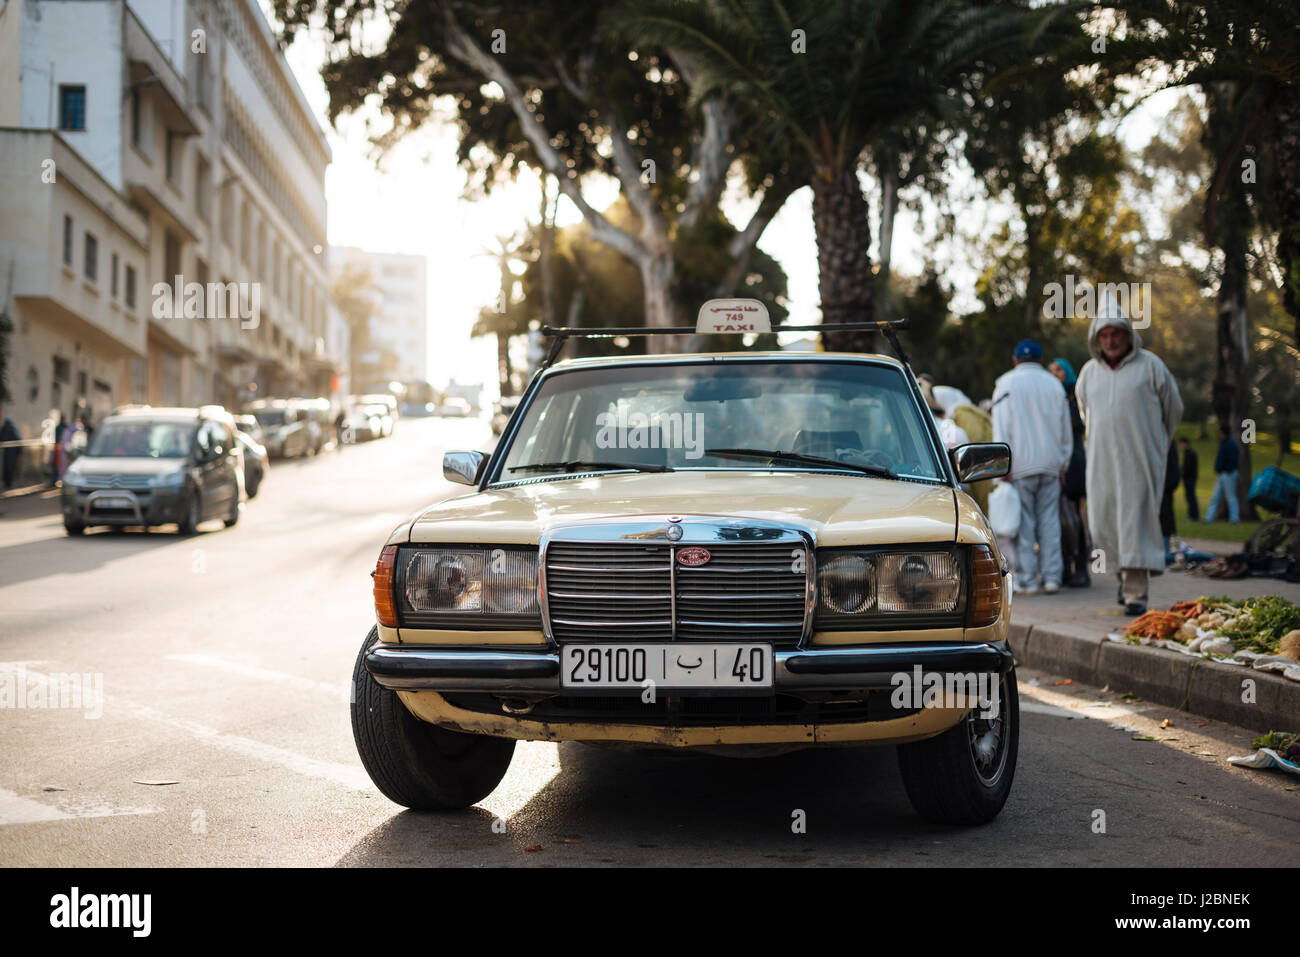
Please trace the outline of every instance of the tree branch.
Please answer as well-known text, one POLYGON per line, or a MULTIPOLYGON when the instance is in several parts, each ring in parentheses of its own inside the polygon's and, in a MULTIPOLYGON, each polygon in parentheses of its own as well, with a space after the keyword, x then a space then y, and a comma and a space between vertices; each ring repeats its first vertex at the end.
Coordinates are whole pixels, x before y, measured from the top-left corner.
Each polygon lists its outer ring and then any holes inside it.
POLYGON ((767 226, 779 211, 796 187, 793 182, 780 178, 766 188, 758 207, 745 227, 729 241, 727 252, 732 261, 730 267, 715 288, 717 297, 732 296, 736 294, 749 267, 756 244, 767 226))
POLYGON ((641 159, 628 137, 628 128, 612 104, 607 104, 603 112, 609 132, 614 160, 615 171, 630 204, 641 219, 643 227, 643 238, 648 239, 657 248, 666 249, 668 245, 668 234, 667 225, 647 184, 640 179, 641 159))
POLYGON ((522 131, 545 169, 556 177, 560 191, 574 203, 590 226, 594 238, 635 261, 643 261, 649 252, 640 240, 616 226, 585 200, 571 171, 551 143, 545 127, 530 108, 517 82, 496 56, 486 53, 457 21, 451 11, 445 13, 449 52, 467 66, 477 71, 500 86, 520 123, 522 131))
MULTIPOLYGON (((697 176, 690 185, 679 221, 680 228, 691 229, 710 218, 716 213, 732 158, 728 151, 735 117, 730 107, 717 97, 709 97, 701 107, 704 126, 702 135, 695 145, 691 165, 697 176)), ((689 86, 695 86, 698 70, 692 59, 678 50, 668 50, 669 54, 682 77, 689 86)))

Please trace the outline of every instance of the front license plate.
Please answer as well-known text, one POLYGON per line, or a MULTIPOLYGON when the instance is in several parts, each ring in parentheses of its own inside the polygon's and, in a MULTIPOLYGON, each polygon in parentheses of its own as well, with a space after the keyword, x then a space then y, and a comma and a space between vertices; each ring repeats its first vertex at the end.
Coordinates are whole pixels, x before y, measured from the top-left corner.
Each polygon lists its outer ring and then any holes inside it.
POLYGON ((95 500, 95 504, 99 507, 104 508, 112 508, 131 509, 133 506, 133 500, 127 496, 101 496, 95 500))
POLYGON ((575 689, 645 688, 651 681, 656 689, 770 689, 773 685, 773 654, 771 644, 724 643, 606 644, 562 645, 562 688, 575 689))

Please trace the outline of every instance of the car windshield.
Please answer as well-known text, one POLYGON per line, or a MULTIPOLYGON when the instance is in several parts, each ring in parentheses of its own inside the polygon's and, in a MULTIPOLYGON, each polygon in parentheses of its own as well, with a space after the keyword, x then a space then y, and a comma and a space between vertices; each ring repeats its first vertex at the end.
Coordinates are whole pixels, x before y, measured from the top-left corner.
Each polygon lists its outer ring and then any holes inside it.
POLYGON ((95 433, 85 454, 92 457, 184 458, 189 454, 197 428, 193 423, 134 420, 130 421, 105 422, 95 433))
POLYGON ((944 481, 944 475, 928 440, 925 421, 900 369, 876 363, 815 360, 745 361, 610 366, 558 372, 544 380, 513 437, 497 480, 506 482, 582 471, 585 463, 593 472, 624 465, 630 468, 787 470, 846 470, 891 477, 944 481))
POLYGON ((284 423, 285 419, 285 411, 281 409, 270 409, 266 410, 260 410, 253 414, 257 421, 262 427, 275 427, 284 423))

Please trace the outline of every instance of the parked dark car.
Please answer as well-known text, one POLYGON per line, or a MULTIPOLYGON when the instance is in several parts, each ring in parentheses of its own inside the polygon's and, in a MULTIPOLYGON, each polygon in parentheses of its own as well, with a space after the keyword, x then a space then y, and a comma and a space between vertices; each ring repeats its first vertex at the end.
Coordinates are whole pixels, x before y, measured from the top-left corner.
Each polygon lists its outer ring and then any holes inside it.
POLYGON ((88 526, 103 525, 119 528, 177 523, 182 534, 192 534, 202 521, 220 517, 227 527, 237 524, 244 483, 243 462, 232 415, 218 405, 194 408, 155 408, 141 406, 124 408, 105 419, 97 428, 84 454, 69 467, 62 484, 62 506, 65 529, 71 535, 80 535, 88 526))
POLYGON ((319 451, 324 441, 321 428, 315 414, 299 400, 273 399, 254 402, 247 411, 255 417, 264 434, 262 441, 269 455, 276 458, 304 457, 319 451))

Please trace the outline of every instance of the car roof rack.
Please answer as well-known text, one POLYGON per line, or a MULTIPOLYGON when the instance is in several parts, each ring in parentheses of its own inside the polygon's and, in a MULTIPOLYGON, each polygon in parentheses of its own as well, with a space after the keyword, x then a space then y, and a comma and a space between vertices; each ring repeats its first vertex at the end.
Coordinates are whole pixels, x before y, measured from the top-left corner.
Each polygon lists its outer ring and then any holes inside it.
MULTIPOLYGON (((663 335, 683 335, 736 334, 700 332, 697 326, 657 327, 557 327, 542 325, 540 335, 554 339, 538 370, 544 370, 555 362, 566 341, 571 338, 584 339, 627 337, 643 337, 663 335)), ((901 319, 842 323, 824 323, 808 325, 773 325, 769 332, 823 332, 858 331, 879 332, 884 335, 900 362, 911 372, 908 357, 897 336, 896 331, 908 329, 910 322, 908 318, 901 319)))

